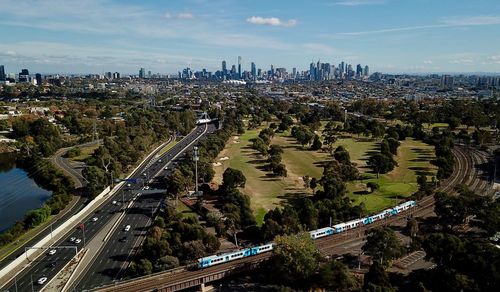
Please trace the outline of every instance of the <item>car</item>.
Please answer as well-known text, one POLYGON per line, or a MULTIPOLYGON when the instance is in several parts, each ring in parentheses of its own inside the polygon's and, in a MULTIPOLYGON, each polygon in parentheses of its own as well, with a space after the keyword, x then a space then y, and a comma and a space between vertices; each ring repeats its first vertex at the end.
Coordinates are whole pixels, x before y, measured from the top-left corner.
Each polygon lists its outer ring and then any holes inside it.
POLYGON ((146 177, 148 175, 146 173, 142 173, 144 174, 142 175, 146 177))
POLYGON ((127 236, 124 236, 118 240, 121 242, 125 242, 127 240, 127 236))
POLYGON ((116 205, 117 203, 116 199, 115 201, 114 199, 112 202, 113 205, 116 205))
POLYGON ((47 267, 54 267, 58 264, 57 263, 56 261, 53 261, 49 263, 48 262, 47 267))
POLYGON ((125 232, 126 230, 126 232, 130 230, 131 226, 130 225, 126 225, 124 229, 125 232))
POLYGON ((168 170, 168 166, 167 165, 164 169, 164 170, 168 170))
POLYGON ((93 217, 92 220, 92 222, 94 222, 98 221, 98 217, 93 217))
POLYGON ((131 184, 129 183, 128 182, 127 187, 131 187, 131 184))
POLYGON ((76 239, 76 237, 72 237, 68 240, 71 242, 74 242, 76 239))
POLYGON ((75 240, 74 243, 79 244, 81 242, 81 238, 80 240, 79 238, 75 240))
POLYGON ((51 249, 53 250, 50 250, 48 254, 50 255, 54 255, 57 251, 56 249, 51 249))
POLYGON ((160 159, 159 158, 158 163, 162 163, 162 160, 160 159))
POLYGON ((144 188, 145 190, 149 190, 150 187, 149 186, 145 186, 144 188))
POLYGON ((37 280, 37 284, 42 285, 46 282, 48 278, 46 277, 42 277, 37 280))

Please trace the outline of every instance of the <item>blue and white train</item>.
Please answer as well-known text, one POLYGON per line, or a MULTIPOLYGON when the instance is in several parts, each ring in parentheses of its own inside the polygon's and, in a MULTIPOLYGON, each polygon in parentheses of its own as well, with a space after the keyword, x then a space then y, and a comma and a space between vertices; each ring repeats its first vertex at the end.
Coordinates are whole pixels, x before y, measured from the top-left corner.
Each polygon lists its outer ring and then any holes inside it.
MULTIPOLYGON (((313 240, 339 233, 362 226, 370 224, 388 217, 393 216, 416 206, 416 201, 412 200, 385 210, 377 214, 370 216, 337 224, 331 227, 327 227, 315 230, 309 232, 311 237, 313 240)), ((215 265, 220 264, 239 259, 271 251, 273 248, 274 243, 269 243, 264 245, 248 248, 228 253, 227 253, 205 257, 198 259, 198 268, 206 268, 215 265)))

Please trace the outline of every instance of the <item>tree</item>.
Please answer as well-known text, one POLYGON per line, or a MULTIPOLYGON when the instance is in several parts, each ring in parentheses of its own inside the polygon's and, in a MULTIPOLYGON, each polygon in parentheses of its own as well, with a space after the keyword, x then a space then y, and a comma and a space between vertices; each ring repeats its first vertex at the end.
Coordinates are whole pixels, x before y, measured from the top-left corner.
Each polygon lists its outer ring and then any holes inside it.
POLYGON ((376 292, 390 292, 395 291, 390 283, 389 278, 382 265, 377 260, 371 265, 367 274, 365 274, 364 280, 363 291, 376 292))
POLYGON ((87 166, 82 172, 83 177, 86 179, 87 183, 87 187, 91 195, 94 196, 98 194, 104 187, 107 183, 108 179, 107 175, 104 170, 95 166, 87 166))
POLYGON ((324 144, 327 145, 329 152, 332 153, 334 144, 337 140, 337 138, 335 135, 337 134, 337 130, 335 126, 334 122, 331 121, 327 123, 323 132, 324 144))
POLYGON ((317 179, 313 177, 310 182, 309 185, 313 192, 314 193, 315 188, 316 190, 317 184, 317 179))
POLYGON ((334 158, 339 162, 345 164, 351 163, 350 162, 350 157, 349 152, 343 147, 345 146, 338 146, 335 150, 334 154, 334 158))
POLYGON ((367 165, 370 166, 377 175, 377 179, 378 178, 380 173, 386 173, 394 169, 395 166, 397 165, 395 161, 391 157, 380 153, 377 153, 371 156, 370 155, 367 165))
POLYGON ((315 135, 314 138, 313 142, 311 146, 311 149, 314 150, 320 150, 322 147, 322 141, 321 143, 320 139, 318 135, 315 135))
POLYGON ((307 189, 310 187, 310 183, 311 179, 308 175, 306 175, 302 177, 304 184, 304 188, 307 189))
POLYGON ((380 262, 384 266, 388 264, 391 260, 400 256, 403 254, 403 248, 399 239, 397 238, 395 233, 390 228, 384 227, 380 227, 366 231, 366 237, 367 235, 366 243, 362 246, 363 251, 369 253, 376 261, 380 262))
POLYGON ((252 148, 257 151, 262 155, 267 155, 267 145, 261 137, 258 137, 254 139, 252 144, 252 148))
POLYGON ((274 167, 273 169, 273 173, 278 176, 282 177, 286 177, 287 175, 287 170, 285 165, 281 163, 274 167))
POLYGON ((130 273, 134 276, 139 276, 151 274, 153 270, 153 266, 151 262, 147 259, 142 258, 144 259, 141 259, 137 262, 133 262, 129 268, 130 273))
POLYGON ((271 262, 271 269, 273 272, 273 278, 280 279, 283 284, 291 284, 300 287, 307 287, 308 285, 309 277, 317 271, 320 255, 310 236, 306 231, 295 235, 276 236, 271 262))
POLYGON ((224 171, 223 176, 223 188, 227 190, 232 189, 239 187, 244 188, 246 182, 246 178, 240 170, 235 169, 231 168, 228 168, 224 171))
POLYGON ((321 287, 329 290, 330 291, 350 291, 356 284, 355 278, 351 275, 347 266, 340 262, 334 260, 325 264, 320 268, 319 272, 320 278, 319 282, 321 287))
POLYGON ((377 190, 379 189, 379 185, 377 183, 373 182, 368 182, 367 184, 367 188, 369 188, 372 193, 377 190))

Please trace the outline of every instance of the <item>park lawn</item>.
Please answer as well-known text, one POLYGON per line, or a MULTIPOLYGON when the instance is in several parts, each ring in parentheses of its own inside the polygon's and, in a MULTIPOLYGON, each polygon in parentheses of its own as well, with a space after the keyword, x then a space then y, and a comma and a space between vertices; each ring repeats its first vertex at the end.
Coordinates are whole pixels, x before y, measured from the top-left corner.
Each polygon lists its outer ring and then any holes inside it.
POLYGON ((80 155, 79 155, 69 159, 72 161, 77 161, 81 162, 85 161, 88 157, 90 157, 99 146, 100 145, 91 145, 93 146, 89 146, 81 147, 80 150, 81 151, 80 155))
POLYGON ((354 200, 354 204, 364 203, 368 213, 377 212, 393 205, 414 193, 418 190, 418 186, 416 182, 418 174, 425 174, 429 182, 436 173, 437 168, 429 162, 435 157, 433 146, 424 143, 408 137, 405 141, 401 141, 401 145, 398 149, 398 154, 395 158, 398 163, 398 167, 386 174, 382 174, 378 179, 374 173, 364 173, 362 181, 351 182, 347 185, 349 197, 354 200), (366 183, 373 182, 379 184, 380 189, 371 194, 366 194, 366 183))
POLYGON ((177 202, 176 211, 179 212, 182 216, 183 218, 187 218, 192 217, 196 218, 198 217, 196 213, 194 212, 187 206, 181 201, 179 201, 177 202))

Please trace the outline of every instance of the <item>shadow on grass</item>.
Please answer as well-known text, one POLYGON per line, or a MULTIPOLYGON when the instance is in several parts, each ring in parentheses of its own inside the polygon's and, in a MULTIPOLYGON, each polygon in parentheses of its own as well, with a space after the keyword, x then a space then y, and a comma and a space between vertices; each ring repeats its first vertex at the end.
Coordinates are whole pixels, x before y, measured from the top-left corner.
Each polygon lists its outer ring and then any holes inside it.
POLYGON ((358 195, 367 195, 372 193, 366 190, 361 190, 363 191, 354 191, 353 194, 358 195))

